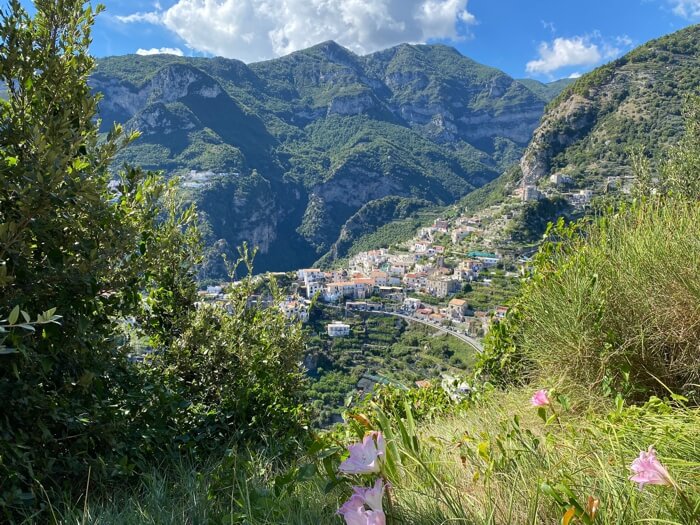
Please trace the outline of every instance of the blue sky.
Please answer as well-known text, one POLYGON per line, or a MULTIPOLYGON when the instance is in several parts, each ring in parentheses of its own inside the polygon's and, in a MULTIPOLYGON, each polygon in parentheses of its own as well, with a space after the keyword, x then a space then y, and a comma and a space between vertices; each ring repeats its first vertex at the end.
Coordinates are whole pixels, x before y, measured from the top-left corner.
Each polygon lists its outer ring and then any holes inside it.
POLYGON ((99 17, 94 33, 93 53, 99 56, 119 54, 167 52, 197 56, 221 55, 249 62, 275 57, 331 38, 359 53, 370 52, 403 42, 441 42, 454 46, 464 54, 480 62, 500 68, 516 78, 527 77, 548 80, 582 74, 648 40, 700 21, 700 0, 394 0, 102 0, 108 10, 99 17))

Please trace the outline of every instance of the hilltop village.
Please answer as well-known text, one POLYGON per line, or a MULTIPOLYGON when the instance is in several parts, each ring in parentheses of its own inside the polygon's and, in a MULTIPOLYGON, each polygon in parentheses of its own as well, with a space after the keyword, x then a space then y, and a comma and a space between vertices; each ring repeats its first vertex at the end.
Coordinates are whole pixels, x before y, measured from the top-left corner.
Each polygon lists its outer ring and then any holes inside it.
MULTIPOLYGON (((537 247, 539 241, 514 243, 507 232, 528 207, 535 208, 538 204, 560 200, 573 215, 582 212, 591 205, 594 198, 611 191, 629 192, 630 183, 625 178, 613 177, 600 188, 571 189, 574 183, 566 174, 555 174, 536 185, 521 182, 504 201, 472 213, 465 210, 455 216, 434 218, 429 224, 418 229, 414 237, 391 247, 358 252, 331 269, 303 268, 292 272, 275 274, 285 283, 285 299, 278 305, 288 317, 307 324, 312 303, 337 310, 337 319, 360 312, 393 313, 476 339, 483 338, 492 323, 504 317, 508 309, 505 303, 518 291, 520 278, 529 272, 530 257, 537 247)), ((349 336, 351 326, 338 319, 326 324, 326 335, 331 338, 349 336)), ((223 300, 223 286, 211 286, 200 293, 204 301, 223 300)), ((269 297, 252 299, 270 301, 269 297)))

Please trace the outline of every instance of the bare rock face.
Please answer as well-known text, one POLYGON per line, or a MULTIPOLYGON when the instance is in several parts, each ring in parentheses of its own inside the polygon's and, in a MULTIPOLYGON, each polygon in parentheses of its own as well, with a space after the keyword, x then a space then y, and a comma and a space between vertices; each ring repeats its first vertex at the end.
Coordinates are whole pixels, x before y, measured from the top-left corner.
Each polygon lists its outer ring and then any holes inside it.
POLYGON ((368 171, 355 167, 351 167, 342 174, 315 188, 314 193, 328 204, 339 203, 357 208, 370 201, 391 195, 406 195, 406 188, 390 177, 372 171, 368 171))
POLYGON ((215 98, 224 92, 215 80, 196 68, 180 64, 172 64, 157 71, 155 75, 139 89, 135 89, 133 85, 98 75, 92 77, 90 83, 93 89, 103 94, 103 99, 100 104, 101 111, 106 111, 111 114, 124 115, 127 119, 132 117, 150 103, 161 103, 165 104, 179 100, 189 95, 207 98, 215 98))
POLYGON ((520 165, 523 176, 523 185, 534 185, 540 179, 549 174, 551 161, 555 155, 578 140, 589 131, 596 120, 599 109, 591 99, 575 94, 558 105, 545 116, 541 124, 536 131, 530 144, 521 159, 520 165))
POLYGON ((167 135, 172 133, 190 130, 197 128, 200 124, 197 118, 191 113, 184 113, 177 114, 168 109, 165 104, 160 103, 149 105, 136 115, 132 121, 132 127, 138 130, 145 136, 161 133, 167 135))
POLYGON ((327 113, 329 115, 335 114, 340 115, 357 115, 365 113, 369 110, 377 105, 376 99, 368 92, 357 95, 349 96, 340 96, 332 99, 328 108, 327 113))

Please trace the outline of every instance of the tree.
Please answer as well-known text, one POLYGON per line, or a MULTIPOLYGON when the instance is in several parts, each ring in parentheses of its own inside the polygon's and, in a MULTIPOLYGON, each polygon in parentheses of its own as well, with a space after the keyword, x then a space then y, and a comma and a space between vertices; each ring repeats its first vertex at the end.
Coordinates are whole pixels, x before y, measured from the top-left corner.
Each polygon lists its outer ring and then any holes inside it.
MULTIPOLYGON (((33 500, 58 484, 72 490, 75 480, 83 478, 91 466, 95 478, 132 468, 135 447, 123 437, 131 431, 125 409, 140 378, 127 364, 125 342, 116 329, 123 319, 142 316, 142 293, 145 288, 177 290, 177 311, 186 312, 193 284, 178 286, 192 270, 191 252, 196 235, 194 212, 174 205, 162 212, 161 205, 174 190, 154 174, 131 168, 112 175, 109 166, 116 152, 139 136, 116 127, 103 139, 99 138, 96 114, 99 98, 91 92, 87 79, 95 63, 88 53, 91 26, 97 12, 80 0, 36 0, 36 16, 30 17, 17 0, 0 11, 0 77, 7 89, 7 98, 0 106, 0 313, 26 312, 29 321, 45 310, 61 321, 45 323, 46 315, 25 326, 5 326, 5 349, 0 356, 0 396, 3 402, 0 433, 0 509, 33 500), (161 262, 166 260, 174 272, 165 271, 161 262)), ((167 310, 162 301, 153 300, 153 313, 167 310)), ((158 328, 160 335, 173 329, 173 322, 158 328)))
POLYGON ((7 100, 0 102, 0 394, 0 520, 12 522, 28 504, 41 512, 42 500, 64 498, 83 487, 90 471, 91 486, 132 474, 183 450, 200 454, 229 447, 233 439, 246 440, 245 446, 262 444, 266 438, 297 437, 306 419, 300 395, 305 385, 300 365, 304 345, 299 324, 288 324, 278 309, 251 308, 247 301, 255 289, 251 256, 244 246, 240 261, 249 274, 231 293, 230 312, 218 306, 196 308, 196 270, 202 255, 197 212, 182 201, 176 180, 164 182, 161 175, 126 166, 117 172, 110 166, 116 153, 139 137, 137 133, 126 134, 118 125, 105 137, 98 136, 98 95, 92 94, 87 80, 95 63, 88 53, 91 27, 97 12, 82 0, 35 0, 36 16, 30 17, 17 0, 0 10, 0 80, 7 86, 7 100), (133 325, 156 352, 150 366, 133 366, 127 361, 130 339, 123 336, 125 325, 133 325))

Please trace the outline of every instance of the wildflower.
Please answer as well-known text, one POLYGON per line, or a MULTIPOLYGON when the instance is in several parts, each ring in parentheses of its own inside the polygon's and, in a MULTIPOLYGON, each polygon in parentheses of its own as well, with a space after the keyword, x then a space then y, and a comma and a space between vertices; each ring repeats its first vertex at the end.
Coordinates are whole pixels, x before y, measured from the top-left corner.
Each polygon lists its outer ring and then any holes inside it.
POLYGON ((354 496, 358 496, 371 510, 378 511, 383 511, 382 503, 384 494, 385 486, 383 480, 380 478, 376 480, 374 487, 369 488, 361 487, 353 487, 354 492, 354 496))
POLYGON ((547 390, 543 389, 536 392, 531 398, 531 402, 533 406, 538 407, 549 406, 551 403, 547 390))
POLYGON ((339 470, 344 473, 349 474, 363 474, 376 473, 380 472, 380 458, 386 454, 386 446, 384 438, 381 432, 374 431, 369 433, 362 442, 347 446, 351 455, 340 465, 339 470))
POLYGON ((653 446, 650 446, 647 452, 641 451, 639 457, 632 462, 631 467, 633 474, 629 479, 638 483, 641 491, 645 484, 664 485, 673 485, 672 479, 666 469, 657 458, 653 446))
POLYGON ((362 497, 357 494, 353 494, 348 501, 347 501, 338 509, 337 513, 344 516, 348 514, 355 513, 364 510, 364 501, 362 497))
MULTIPOLYGON (((356 493, 336 512, 344 518, 346 525, 386 525, 386 517, 384 513, 381 509, 381 499, 379 502, 379 509, 372 508, 372 505, 377 503, 375 501, 369 502, 357 493, 359 487, 355 487, 356 493), (365 508, 365 502, 371 507, 371 511, 365 508)), ((367 491, 373 491, 376 489, 363 489, 367 491)), ((383 494, 383 486, 381 486, 381 491, 383 494)), ((374 495, 369 498, 373 499, 374 495)))

